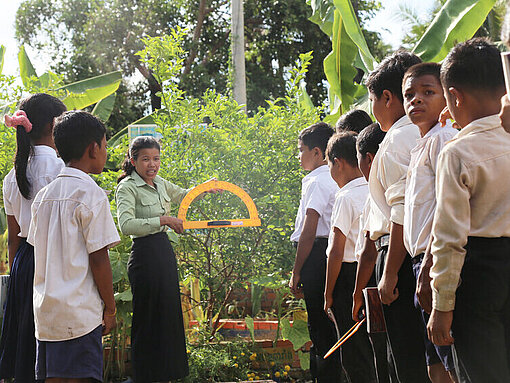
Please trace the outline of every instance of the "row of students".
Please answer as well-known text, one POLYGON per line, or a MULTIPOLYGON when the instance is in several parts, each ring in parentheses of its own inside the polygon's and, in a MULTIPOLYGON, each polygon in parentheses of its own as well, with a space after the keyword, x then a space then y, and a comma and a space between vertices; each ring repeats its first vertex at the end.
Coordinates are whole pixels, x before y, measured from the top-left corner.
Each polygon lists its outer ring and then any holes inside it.
POLYGON ((510 166, 510 136, 505 132, 497 115, 505 90, 499 50, 486 39, 474 39, 454 47, 442 64, 422 63, 414 54, 399 51, 385 59, 368 77, 367 85, 374 115, 385 135, 378 144, 373 128, 364 128, 358 139, 357 164, 354 157, 356 141, 354 133, 341 133, 330 138, 325 151, 325 124, 309 126, 299 137, 301 167, 312 172, 303 179, 302 195, 293 240, 297 242, 297 253, 290 286, 295 294, 302 288, 309 316, 309 330, 313 344, 312 373, 319 382, 340 382, 342 371, 354 382, 510 382, 510 338, 505 327, 510 321, 510 301, 508 297, 510 274, 508 209, 510 205, 510 181, 500 175, 510 166), (372 338, 372 351, 366 334, 358 333, 344 345, 341 353, 328 363, 321 359, 330 345, 358 319, 362 305, 362 288, 371 285, 374 274, 382 302, 387 331, 388 352, 372 338), (360 151, 368 136, 374 149, 369 153, 360 151), (323 221, 330 224, 329 242, 326 248, 323 221), (336 335, 332 322, 327 323, 328 313, 334 318, 338 329, 336 335), (368 186, 361 179, 358 166, 367 177, 368 186), (446 121, 453 118, 460 133, 446 121), (325 306, 322 314, 318 311, 319 302, 325 306), (313 161, 304 161, 309 155, 313 152, 313 161), (317 292, 324 285, 324 297, 317 292), (346 315, 349 310, 352 301, 352 316, 346 315), (330 179, 325 171, 329 163, 330 179), (304 135, 317 138, 303 140, 304 135))

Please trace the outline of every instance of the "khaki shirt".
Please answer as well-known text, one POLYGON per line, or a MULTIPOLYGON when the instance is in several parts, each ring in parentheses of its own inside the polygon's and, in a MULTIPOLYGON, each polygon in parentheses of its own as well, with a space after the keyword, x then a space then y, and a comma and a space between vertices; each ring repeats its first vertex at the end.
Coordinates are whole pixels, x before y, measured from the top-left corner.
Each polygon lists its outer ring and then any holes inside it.
POLYGON ((171 210, 171 202, 179 204, 190 189, 184 189, 158 176, 154 180, 156 187, 148 185, 134 170, 133 173, 121 181, 118 186, 115 195, 117 207, 117 213, 119 228, 124 235, 129 235, 133 238, 146 236, 154 233, 167 231, 168 227, 160 225, 160 216, 169 215, 171 210))
POLYGON ((474 121, 462 129, 454 139, 446 144, 439 156, 436 181, 437 206, 432 227, 432 234, 434 238, 432 245, 433 263, 430 274, 432 278, 433 300, 433 308, 440 311, 452 311, 455 306, 455 297, 466 252, 464 247, 467 243, 468 236, 487 237, 510 237, 510 178, 508 174, 510 167, 510 135, 501 127, 498 115, 494 115, 474 121))

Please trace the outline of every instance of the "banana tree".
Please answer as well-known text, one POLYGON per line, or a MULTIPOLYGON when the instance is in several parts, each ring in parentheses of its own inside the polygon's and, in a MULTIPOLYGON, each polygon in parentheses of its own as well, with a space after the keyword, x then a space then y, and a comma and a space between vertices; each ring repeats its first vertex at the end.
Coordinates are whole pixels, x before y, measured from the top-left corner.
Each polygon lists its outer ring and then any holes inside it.
MULTIPOLYGON (((63 84, 60 76, 50 71, 38 76, 34 67, 26 52, 25 47, 21 45, 18 56, 20 75, 24 88, 30 91, 47 91, 54 94, 62 100, 69 110, 76 109, 81 109, 96 104, 92 112, 106 122, 111 113, 115 99, 115 94, 122 80, 122 76, 120 71, 111 72, 106 74, 93 77, 66 85, 63 84)), ((2 46, 0 49, 0 70, 3 65, 3 56, 6 49, 2 46)), ((7 107, 12 107, 15 102, 11 102, 7 107)))
MULTIPOLYGON (((332 43, 332 52, 324 61, 325 74, 330 86, 329 96, 330 104, 330 114, 325 120, 332 122, 348 110, 353 104, 357 104, 366 99, 366 89, 362 86, 354 83, 358 68, 366 74, 374 68, 376 62, 369 50, 350 0, 306 0, 313 12, 310 20, 318 25, 322 31, 330 36, 332 43)), ((451 48, 458 42, 464 41, 472 37, 480 27, 495 4, 497 0, 447 0, 412 51, 426 61, 438 62, 444 59, 451 48)))

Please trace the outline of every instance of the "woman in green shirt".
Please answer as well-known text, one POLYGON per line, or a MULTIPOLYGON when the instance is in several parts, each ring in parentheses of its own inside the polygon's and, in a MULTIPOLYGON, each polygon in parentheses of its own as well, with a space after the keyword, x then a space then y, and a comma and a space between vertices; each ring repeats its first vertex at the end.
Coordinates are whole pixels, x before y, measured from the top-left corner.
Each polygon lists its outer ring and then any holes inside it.
POLYGON ((132 252, 128 262, 128 274, 133 295, 133 315, 131 341, 132 347, 132 358, 135 383, 164 382, 185 377, 189 373, 185 341, 176 259, 166 232, 169 227, 179 234, 183 232, 182 220, 169 216, 171 203, 179 204, 188 191, 162 178, 157 175, 160 165, 160 145, 153 137, 137 137, 130 146, 116 192, 118 222, 122 233, 133 238, 132 252))

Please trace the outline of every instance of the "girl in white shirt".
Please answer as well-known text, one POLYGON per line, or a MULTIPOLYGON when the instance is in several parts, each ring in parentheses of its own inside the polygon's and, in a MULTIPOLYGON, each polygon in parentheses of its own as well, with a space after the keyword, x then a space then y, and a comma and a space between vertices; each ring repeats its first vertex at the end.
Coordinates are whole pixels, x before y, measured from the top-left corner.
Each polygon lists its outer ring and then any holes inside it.
POLYGON ((53 139, 53 120, 67 110, 65 105, 59 99, 43 93, 30 96, 19 103, 19 110, 11 117, 5 115, 5 125, 16 128, 16 137, 17 147, 15 156, 14 167, 3 180, 3 194, 8 230, 8 247, 10 274, 6 305, 0 341, 0 379, 13 378, 17 381, 28 382, 35 381, 35 363, 36 345, 34 333, 33 302, 34 253, 33 248, 26 240, 31 219, 31 207, 33 198, 39 190, 56 178, 65 164, 57 156, 53 139))

